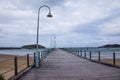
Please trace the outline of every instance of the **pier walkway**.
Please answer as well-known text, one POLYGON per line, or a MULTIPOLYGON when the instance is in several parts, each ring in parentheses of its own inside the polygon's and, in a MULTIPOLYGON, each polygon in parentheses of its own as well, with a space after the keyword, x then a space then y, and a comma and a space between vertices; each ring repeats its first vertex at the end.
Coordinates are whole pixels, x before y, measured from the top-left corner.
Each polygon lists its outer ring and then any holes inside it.
POLYGON ((76 56, 65 51, 58 49, 55 51, 54 51, 50 54, 49 55, 41 64, 41 67, 39 68, 34 68, 27 73, 23 76, 22 76, 20 80, 120 80, 120 69, 111 67, 96 63, 92 62, 89 61, 82 58, 76 56))

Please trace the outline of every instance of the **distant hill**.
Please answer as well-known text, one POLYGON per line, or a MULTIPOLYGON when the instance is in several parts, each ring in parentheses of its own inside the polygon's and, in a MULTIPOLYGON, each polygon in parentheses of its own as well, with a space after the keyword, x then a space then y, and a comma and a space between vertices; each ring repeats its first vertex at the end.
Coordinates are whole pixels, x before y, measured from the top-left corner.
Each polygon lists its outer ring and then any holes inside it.
POLYGON ((0 50, 9 49, 22 49, 19 47, 0 47, 0 50))
MULTIPOLYGON (((24 45, 20 48, 29 49, 35 49, 36 48, 36 44, 32 44, 30 45, 24 45)), ((38 48, 46 48, 44 46, 40 45, 38 45, 38 48)))
POLYGON ((115 48, 120 47, 120 44, 106 44, 108 45, 99 46, 102 48, 115 48))

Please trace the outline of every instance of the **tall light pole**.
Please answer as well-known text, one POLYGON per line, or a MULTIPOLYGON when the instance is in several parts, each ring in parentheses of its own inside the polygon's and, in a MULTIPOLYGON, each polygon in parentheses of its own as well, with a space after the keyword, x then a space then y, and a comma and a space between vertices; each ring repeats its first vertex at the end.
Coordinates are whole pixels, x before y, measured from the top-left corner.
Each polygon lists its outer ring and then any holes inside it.
POLYGON ((51 34, 50 45, 50 52, 52 50, 53 46, 52 47, 53 43, 52 40, 52 36, 51 34))
POLYGON ((51 11, 50 8, 46 5, 42 5, 44 6, 39 7, 38 12, 37 25, 37 33, 36 44, 36 48, 35 61, 35 66, 38 67, 39 67, 39 63, 38 54, 38 46, 39 36, 38 38, 39 34, 39 17, 41 8, 45 7, 48 8, 49 12, 47 16, 48 17, 54 17, 51 15, 51 11))
POLYGON ((56 48, 56 36, 55 35, 51 35, 50 46, 51 51, 53 49, 51 48, 56 48))
POLYGON ((56 36, 54 34, 54 47, 56 50, 56 36))

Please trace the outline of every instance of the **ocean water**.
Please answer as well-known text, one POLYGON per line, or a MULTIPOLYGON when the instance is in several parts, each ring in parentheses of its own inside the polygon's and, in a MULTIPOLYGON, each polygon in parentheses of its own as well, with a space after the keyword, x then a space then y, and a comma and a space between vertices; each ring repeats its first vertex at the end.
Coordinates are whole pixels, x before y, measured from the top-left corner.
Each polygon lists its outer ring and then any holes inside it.
MULTIPOLYGON (((67 48, 74 51, 82 50, 83 52, 82 51, 83 54, 82 55, 84 56, 84 52, 86 49, 86 55, 89 59, 89 54, 91 50, 92 53, 92 58, 94 59, 98 58, 98 51, 102 52, 101 53, 101 58, 113 58, 113 52, 117 53, 115 54, 116 58, 120 58, 120 48, 103 48, 89 47, 79 47, 75 48, 67 48)), ((34 49, 7 49, 5 50, 0 50, 0 54, 7 54, 18 55, 22 55, 31 54, 37 51, 34 49)), ((46 49, 44 49, 39 49, 39 51, 42 51, 46 49)))
POLYGON ((115 52, 115 56, 116 58, 120 58, 120 48, 103 48, 89 47, 81 47, 77 48, 70 48, 71 51, 79 51, 77 50, 81 51, 82 49, 82 56, 83 54, 83 57, 85 52, 83 51, 86 51, 86 57, 88 57, 89 59, 90 55, 90 50, 92 53, 92 57, 93 59, 97 59, 98 57, 98 53, 100 50, 100 54, 101 58, 113 58, 113 52, 115 52))
MULTIPOLYGON (((5 54, 18 55, 22 55, 31 54, 37 51, 36 50, 37 49, 7 49, 3 50, 0 50, 0 54, 5 54)), ((46 49, 39 49, 38 51, 42 51, 46 49)))

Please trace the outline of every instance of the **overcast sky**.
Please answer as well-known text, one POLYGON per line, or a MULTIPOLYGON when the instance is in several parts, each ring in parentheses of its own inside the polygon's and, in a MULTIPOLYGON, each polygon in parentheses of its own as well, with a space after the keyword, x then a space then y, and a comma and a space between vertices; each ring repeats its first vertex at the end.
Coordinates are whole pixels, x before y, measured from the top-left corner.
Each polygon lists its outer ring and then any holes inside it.
POLYGON ((0 0, 0 47, 8 47, 12 46, 13 47, 17 47, 21 46, 25 44, 35 44, 36 42, 37 14, 38 8, 43 5, 48 5, 51 9, 52 13, 54 17, 52 18, 48 18, 45 16, 49 13, 47 8, 43 8, 41 9, 40 18, 40 27, 39 44, 41 44, 47 47, 51 46, 50 45, 50 39, 52 35, 56 35, 56 39, 57 47, 84 47, 89 46, 87 47, 94 46, 99 46, 105 44, 120 44, 120 0, 0 0))

